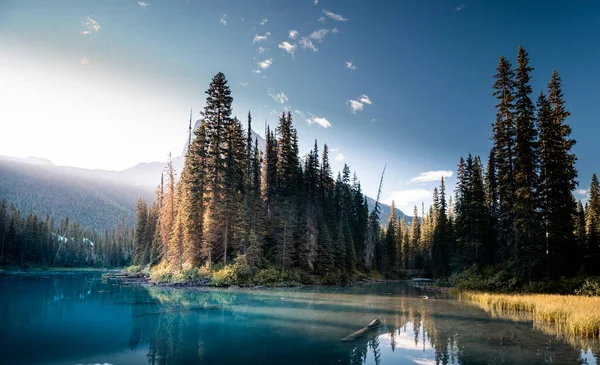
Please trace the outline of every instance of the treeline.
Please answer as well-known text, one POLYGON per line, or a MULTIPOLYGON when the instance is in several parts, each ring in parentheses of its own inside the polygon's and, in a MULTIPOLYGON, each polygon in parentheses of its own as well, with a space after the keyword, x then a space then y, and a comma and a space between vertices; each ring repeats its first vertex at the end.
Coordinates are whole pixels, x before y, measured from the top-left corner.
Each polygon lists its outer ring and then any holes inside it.
POLYGON ((454 204, 446 204, 444 180, 439 195, 435 192, 432 216, 434 221, 431 271, 435 277, 447 277, 451 274, 460 272, 475 265, 479 268, 491 265, 502 267, 514 283, 526 283, 534 281, 551 280, 578 275, 600 275, 600 250, 598 234, 600 227, 600 191, 597 178, 594 173, 587 204, 576 201, 572 193, 577 185, 576 157, 571 150, 576 141, 570 137, 571 129, 566 120, 570 113, 566 110, 559 73, 553 71, 546 93, 540 92, 534 105, 530 83, 532 68, 526 51, 519 46, 516 69, 506 58, 501 57, 494 78, 494 95, 498 102, 496 106, 496 120, 493 124, 493 144, 485 169, 479 156, 461 158, 458 167, 458 180, 454 196, 454 204))
POLYGON ((138 203, 134 262, 138 265, 160 265, 175 273, 206 265, 211 272, 214 266, 232 265, 237 273, 251 275, 261 269, 275 268, 281 272, 297 270, 320 277, 329 276, 332 282, 352 280, 358 270, 367 271, 374 267, 393 275, 399 274, 399 267, 387 261, 380 239, 379 204, 370 215, 359 181, 346 164, 335 179, 332 173, 327 144, 320 150, 316 141, 313 149, 305 156, 299 157, 297 133, 290 113, 282 113, 275 131, 267 127, 264 154, 250 136, 252 119, 249 112, 245 132, 240 121, 232 115, 232 96, 225 76, 220 72, 213 79, 209 87, 201 125, 195 131, 188 149, 181 177, 177 179, 170 163, 158 189, 156 202, 150 208, 142 199, 138 203))
MULTIPOLYGON (((267 128, 264 154, 244 130, 240 121, 231 115, 232 97, 224 74, 217 74, 209 87, 201 125, 192 136, 181 177, 177 179, 170 163, 157 191, 157 201, 150 207, 142 200, 138 201, 134 264, 157 266, 166 274, 184 273, 202 266, 209 271, 230 264, 236 275, 252 276, 262 269, 275 268, 283 273, 292 270, 331 282, 345 282, 374 269, 387 277, 399 277, 408 270, 428 273, 437 278, 447 278, 468 268, 497 267, 505 271, 511 281, 523 283, 586 274, 598 274, 600 215, 600 194, 595 174, 587 205, 577 204, 573 192, 577 184, 576 158, 571 149, 575 143, 570 134, 560 75, 553 71, 546 93, 541 91, 534 105, 530 82, 532 70, 526 50, 519 46, 516 69, 504 56, 500 58, 493 86, 497 112, 493 130, 493 145, 486 163, 478 156, 461 157, 458 167, 458 182, 454 192, 448 191, 443 180, 433 193, 433 204, 427 211, 422 205, 420 215, 416 205, 411 223, 397 217, 393 205, 387 225, 379 222, 379 203, 369 212, 359 181, 346 164, 334 180, 326 144, 320 153, 318 144, 304 157, 299 156, 297 135, 290 112, 282 113, 275 131, 267 128)), ((249 112, 246 131, 250 131, 252 120, 249 112)))
POLYGON ((3 198, 0 202, 0 265, 17 265, 21 267, 121 267, 131 264, 133 244, 133 231, 127 228, 123 218, 113 230, 105 230, 104 234, 100 234, 93 230, 85 229, 77 223, 67 217, 58 222, 49 216, 41 217, 32 212, 24 215, 13 205, 9 205, 3 198))

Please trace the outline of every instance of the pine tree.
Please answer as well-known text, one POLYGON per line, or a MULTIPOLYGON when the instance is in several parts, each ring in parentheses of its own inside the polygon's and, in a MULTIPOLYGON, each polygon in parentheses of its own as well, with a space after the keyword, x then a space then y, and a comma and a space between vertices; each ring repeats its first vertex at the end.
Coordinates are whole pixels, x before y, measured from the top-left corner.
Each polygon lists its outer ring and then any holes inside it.
POLYGON ((593 274, 597 274, 600 273, 600 269, 598 266, 598 262, 600 262, 600 186, 597 175, 593 174, 589 192, 589 199, 587 205, 585 221, 586 231, 586 243, 585 264, 587 271, 593 274))
POLYGON ((494 83, 494 96, 498 99, 496 121, 493 127, 493 134, 495 161, 497 168, 497 183, 499 202, 499 226, 500 250, 502 259, 507 260, 514 253, 515 229, 515 163, 516 154, 515 149, 516 128, 514 110, 514 73, 510 62, 502 56, 497 67, 497 74, 493 77, 497 80, 494 83))
POLYGON ((485 173, 485 183, 484 187, 486 196, 486 206, 489 213, 489 220, 490 234, 486 241, 488 242, 487 261, 491 263, 498 263, 501 261, 497 244, 497 239, 500 230, 499 223, 499 199, 497 183, 497 171, 494 148, 492 148, 489 154, 487 166, 485 173))
POLYGON ((538 180, 537 173, 538 158, 537 153, 537 132, 535 128, 535 108, 530 96, 532 89, 529 83, 530 79, 530 72, 534 70, 529 65, 528 53, 520 46, 518 52, 518 66, 515 73, 515 115, 516 125, 514 177, 515 189, 515 203, 514 207, 515 227, 515 259, 519 268, 528 268, 528 274, 531 278, 532 262, 541 256, 541 249, 539 218, 537 212, 538 203, 536 193, 538 180))
POLYGON ((576 249, 574 235, 574 220, 576 206, 572 193, 577 184, 575 180, 577 176, 575 168, 576 156, 570 152, 576 141, 570 139, 571 128, 564 121, 571 114, 565 109, 562 92, 561 78, 554 70, 549 85, 549 96, 547 101, 542 93, 538 100, 538 120, 540 152, 540 188, 541 212, 546 236, 547 274, 549 278, 557 278, 564 275, 573 274, 577 269, 579 263, 575 255, 576 249))
MULTIPOLYGON (((444 179, 442 176, 439 195, 434 197, 436 216, 436 220, 433 237, 432 250, 433 260, 432 265, 434 278, 445 278, 449 276, 450 272, 449 263, 450 265, 450 254, 452 250, 450 239, 450 233, 448 224, 446 198, 445 195, 445 184, 444 179)), ((438 193, 436 188, 434 194, 438 193)))
POLYGON ((147 263, 145 258, 147 249, 146 234, 147 225, 148 217, 148 208, 147 204, 144 200, 140 198, 136 204, 136 226, 135 230, 134 251, 134 265, 144 265, 147 263))
MULTIPOLYGON (((395 201, 394 203, 393 199, 390 208, 390 214, 387 225, 387 228, 385 232, 385 246, 383 252, 384 256, 382 259, 382 266, 381 270, 384 272, 389 271, 393 271, 397 269, 396 254, 397 239, 397 235, 401 236, 402 232, 396 232, 397 219, 396 214, 395 201)), ((401 266, 404 268, 404 265, 401 266)))

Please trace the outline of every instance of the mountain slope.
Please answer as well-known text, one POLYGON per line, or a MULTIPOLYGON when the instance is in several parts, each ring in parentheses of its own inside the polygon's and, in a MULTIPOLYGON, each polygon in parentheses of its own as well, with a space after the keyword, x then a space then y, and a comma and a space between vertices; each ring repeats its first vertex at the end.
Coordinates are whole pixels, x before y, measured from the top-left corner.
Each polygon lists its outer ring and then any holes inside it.
POLYGON ((137 187, 113 181, 109 178, 103 177, 101 170, 91 170, 25 163, 16 161, 0 160, 0 199, 5 198, 9 203, 13 203, 24 214, 31 210, 42 216, 49 215, 58 220, 67 216, 75 220, 84 227, 101 231, 114 226, 119 220, 122 215, 128 224, 135 224, 135 203, 139 196, 149 201, 153 201, 153 194, 151 189, 137 187))

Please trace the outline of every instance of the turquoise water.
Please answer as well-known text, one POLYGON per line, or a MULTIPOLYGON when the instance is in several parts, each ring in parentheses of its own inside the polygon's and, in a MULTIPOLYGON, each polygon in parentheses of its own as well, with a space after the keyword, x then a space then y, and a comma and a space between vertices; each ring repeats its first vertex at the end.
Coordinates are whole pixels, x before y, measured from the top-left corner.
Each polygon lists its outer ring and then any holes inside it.
POLYGON ((596 364, 596 359, 590 350, 578 348, 534 330, 531 323, 492 319, 483 310, 452 300, 419 298, 420 294, 404 283, 329 288, 315 287, 292 289, 243 289, 163 288, 102 282, 99 272, 79 273, 15 274, 0 276, 0 364, 313 364, 596 364), (338 341, 369 323, 375 317, 383 324, 352 343, 338 341))

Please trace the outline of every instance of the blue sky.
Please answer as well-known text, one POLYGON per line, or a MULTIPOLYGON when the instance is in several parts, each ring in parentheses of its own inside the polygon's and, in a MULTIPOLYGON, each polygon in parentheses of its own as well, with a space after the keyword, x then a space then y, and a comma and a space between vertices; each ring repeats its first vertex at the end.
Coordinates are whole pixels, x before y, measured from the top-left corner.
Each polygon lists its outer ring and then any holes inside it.
POLYGON ((438 183, 440 174, 447 175, 451 186, 460 155, 479 154, 485 159, 491 146, 491 124, 494 120, 493 76, 499 55, 505 54, 514 64, 518 45, 524 45, 531 57, 534 95, 544 88, 554 67, 561 74, 575 140, 581 189, 587 189, 593 172, 599 172, 596 163, 600 126, 595 108, 600 95, 600 4, 594 1, 455 1, 451 0, 357 1, 299 0, 291 1, 97 0, 4 0, 0 2, 0 87, 4 106, 0 108, 0 155, 47 157, 56 164, 120 170, 142 162, 165 160, 169 150, 178 155, 185 141, 190 107, 196 119, 205 101, 204 93, 213 75, 221 70, 228 77, 234 98, 234 112, 242 119, 251 109, 257 132, 263 133, 265 119, 274 126, 281 110, 292 110, 299 135, 301 153, 308 152, 315 139, 330 146, 336 170, 346 163, 356 170, 366 192, 374 197, 382 167, 387 163, 383 201, 394 199, 407 214, 422 201, 429 205, 432 188, 438 183))

